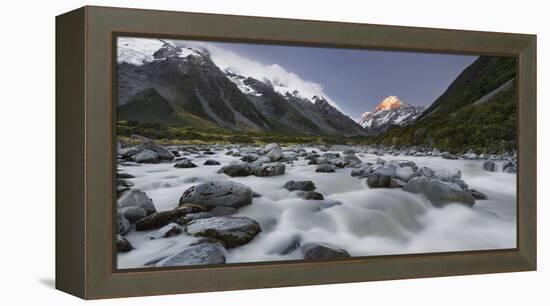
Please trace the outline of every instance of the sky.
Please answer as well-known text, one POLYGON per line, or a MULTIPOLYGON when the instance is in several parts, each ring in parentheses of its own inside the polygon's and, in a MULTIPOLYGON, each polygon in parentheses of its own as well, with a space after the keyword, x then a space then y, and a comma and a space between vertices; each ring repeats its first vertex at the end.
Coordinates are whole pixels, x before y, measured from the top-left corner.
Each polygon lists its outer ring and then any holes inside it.
POLYGON ((237 43, 205 42, 200 43, 210 51, 215 62, 233 70, 246 70, 236 72, 247 73, 271 74, 268 70, 280 70, 279 74, 287 73, 296 76, 307 85, 311 86, 313 91, 319 90, 331 99, 341 111, 354 118, 358 118, 364 111, 370 111, 385 98, 391 95, 397 96, 404 102, 414 105, 429 106, 450 84, 463 70, 475 60, 477 56, 465 55, 386 51, 274 45, 237 43), (246 65, 255 67, 248 69, 241 69, 246 65))

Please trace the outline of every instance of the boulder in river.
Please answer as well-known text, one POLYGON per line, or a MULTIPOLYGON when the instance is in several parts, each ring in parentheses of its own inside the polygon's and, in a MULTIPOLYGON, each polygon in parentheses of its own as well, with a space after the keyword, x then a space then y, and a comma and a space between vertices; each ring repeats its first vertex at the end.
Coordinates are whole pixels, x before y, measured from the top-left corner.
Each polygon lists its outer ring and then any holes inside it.
POLYGON ((214 216, 225 216, 232 215, 238 212, 238 209, 232 207, 226 206, 216 206, 209 212, 214 216))
POLYGON ((136 154, 132 157, 136 162, 141 163, 158 163, 160 160, 158 154, 153 151, 145 149, 136 154))
POLYGON ((335 167, 331 164, 321 164, 319 165, 318 165, 315 171, 315 172, 324 173, 331 173, 335 172, 335 167))
POLYGON ((292 191, 300 190, 301 191, 312 191, 316 189, 315 184, 311 181, 295 181, 291 180, 287 182, 286 182, 284 186, 287 190, 292 191))
POLYGON ((517 173, 517 168, 516 163, 512 162, 513 161, 509 161, 505 163, 504 162, 503 168, 503 172, 508 173, 517 173))
POLYGON ((215 216, 210 212, 199 212, 195 213, 190 213, 184 216, 177 219, 176 220, 175 222, 180 225, 184 225, 194 220, 202 219, 205 218, 209 218, 215 216))
POLYGON ((420 193, 427 197, 434 206, 441 207, 447 204, 455 202, 466 204, 471 207, 475 204, 475 200, 471 193, 463 190, 460 186, 455 183, 442 181, 438 179, 420 176, 422 177, 415 177, 408 181, 403 190, 413 193, 420 193))
POLYGON ((275 148, 281 149, 280 148, 280 146, 276 143, 270 143, 266 145, 265 145, 264 149, 264 153, 265 151, 266 153, 270 151, 275 148))
POLYGON ((362 162, 357 156, 353 155, 345 155, 341 157, 334 160, 333 159, 333 163, 336 167, 341 168, 354 167, 362 163, 362 162))
POLYGON ((139 189, 133 189, 125 193, 124 192, 118 200, 117 203, 118 208, 130 207, 131 206, 139 207, 145 210, 148 216, 156 212, 156 209, 151 199, 147 195, 147 194, 139 189))
POLYGON ((123 236, 130 232, 131 228, 130 223, 123 215, 121 212, 118 212, 117 215, 117 232, 118 234, 123 236))
POLYGON ((117 250, 118 252, 122 252, 125 253, 131 251, 133 248, 132 244, 126 239, 120 235, 117 235, 117 244, 116 242, 117 250))
POLYGON ((470 192, 475 199, 484 200, 488 199, 488 196, 481 192, 475 189, 471 189, 470 192))
POLYGON ((198 166, 192 162, 191 161, 187 159, 183 159, 175 163, 174 166, 176 168, 194 168, 198 166))
POLYGON ((253 172, 255 176, 262 177, 274 176, 283 175, 285 172, 285 168, 286 168, 284 163, 267 163, 269 164, 264 164, 256 167, 253 172))
POLYGON ((261 230, 260 225, 253 219, 246 217, 211 217, 213 218, 201 219, 192 221, 186 225, 185 231, 194 236, 206 237, 216 239, 224 242, 227 248, 233 248, 245 244, 252 240, 261 230))
POLYGON ((127 206, 122 208, 121 207, 120 211, 129 222, 133 224, 147 216, 147 212, 143 208, 135 206, 127 206))
POLYGON ((204 165, 210 166, 213 165, 220 165, 221 163, 219 161, 211 159, 206 160, 203 164, 204 165))
POLYGON ((135 155, 141 151, 138 147, 126 147, 128 148, 123 148, 118 151, 118 153, 122 158, 127 159, 128 159, 135 155))
POLYGON ((160 228, 173 222, 177 222, 178 219, 190 213, 195 213, 200 211, 200 208, 196 207, 188 206, 181 206, 172 210, 164 211, 155 213, 147 217, 140 220, 136 223, 136 231, 142 231, 160 228))
POLYGON ((339 249, 333 246, 326 244, 322 243, 306 243, 301 246, 301 250, 303 255, 304 255, 304 259, 321 259, 344 258, 349 258, 350 256, 348 252, 342 249, 339 249))
POLYGON ((392 177, 393 176, 385 174, 376 172, 368 175, 366 180, 367 184, 370 188, 386 188, 390 187, 391 179, 392 181, 392 177))
POLYGON ((180 266, 214 264, 223 264, 226 260, 226 251, 221 243, 213 243, 209 242, 207 243, 201 243, 189 246, 185 248, 181 251, 160 261, 156 265, 157 267, 180 266))
POLYGON ((314 191, 306 191, 302 196, 303 199, 308 200, 324 200, 324 198, 322 194, 314 191))
POLYGON ((487 171, 494 172, 496 169, 496 165, 494 161, 490 160, 485 160, 487 161, 483 162, 483 169, 487 171))
POLYGON ((269 157, 272 162, 275 162, 279 160, 283 157, 283 154, 280 148, 276 147, 274 148, 273 148, 266 153, 266 156, 269 157))
POLYGON ((175 156, 172 152, 161 145, 159 145, 149 140, 150 141, 146 141, 138 147, 142 150, 142 151, 147 150, 155 152, 160 160, 173 160, 175 156))
POLYGON ((164 226, 156 231, 152 233, 147 236, 148 239, 155 239, 166 238, 178 235, 182 233, 183 231, 183 227, 176 223, 171 223, 169 224, 164 226))
POLYGON ((249 187, 239 183, 228 180, 213 180, 198 185, 192 186, 184 192, 180 199, 180 204, 187 203, 199 204, 211 209, 217 206, 227 206, 235 208, 239 208, 252 203, 252 191, 249 187))
POLYGON ((223 173, 229 176, 234 177, 241 177, 248 176, 252 174, 252 167, 247 163, 237 163, 235 164, 230 164, 222 167, 218 172, 219 173, 223 173))

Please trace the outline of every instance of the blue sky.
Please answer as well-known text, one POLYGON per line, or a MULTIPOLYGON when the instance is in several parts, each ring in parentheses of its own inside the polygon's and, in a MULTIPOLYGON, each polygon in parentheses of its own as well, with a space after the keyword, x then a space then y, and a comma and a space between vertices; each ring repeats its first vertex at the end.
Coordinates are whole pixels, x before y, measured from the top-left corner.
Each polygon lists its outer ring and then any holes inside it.
MULTIPOLYGON (((395 95, 408 104, 429 106, 450 84, 463 70, 475 60, 478 56, 464 55, 386 51, 290 46, 255 44, 209 42, 208 44, 266 66, 276 64, 288 72, 296 73, 301 79, 316 83, 322 86, 323 92, 336 102, 343 112, 355 118, 359 117, 363 112, 372 110, 381 100, 390 95, 395 95)), ((228 58, 226 65, 230 65, 235 61, 228 58)))

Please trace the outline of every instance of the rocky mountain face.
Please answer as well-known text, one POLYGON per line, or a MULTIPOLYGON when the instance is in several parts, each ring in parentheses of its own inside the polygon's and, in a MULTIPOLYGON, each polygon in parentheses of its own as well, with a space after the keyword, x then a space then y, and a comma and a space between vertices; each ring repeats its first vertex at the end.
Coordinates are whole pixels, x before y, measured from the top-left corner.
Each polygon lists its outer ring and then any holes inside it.
POLYGON ((372 112, 364 112, 358 123, 367 130, 369 134, 376 135, 374 134, 379 134, 385 131, 391 126, 404 126, 411 123, 423 113, 425 107, 417 106, 413 106, 403 102, 397 96, 389 96, 377 105, 372 112))
POLYGON ((152 42, 147 46, 134 46, 130 40, 127 44, 119 43, 118 60, 118 115, 120 120, 188 125, 199 127, 217 127, 234 131, 250 130, 271 132, 342 136, 366 135, 366 131, 354 121, 329 104, 324 97, 304 98, 296 91, 282 93, 274 88, 274 83, 269 80, 259 80, 246 76, 238 75, 228 70, 223 71, 213 62, 208 51, 204 49, 181 47, 161 40, 152 42))

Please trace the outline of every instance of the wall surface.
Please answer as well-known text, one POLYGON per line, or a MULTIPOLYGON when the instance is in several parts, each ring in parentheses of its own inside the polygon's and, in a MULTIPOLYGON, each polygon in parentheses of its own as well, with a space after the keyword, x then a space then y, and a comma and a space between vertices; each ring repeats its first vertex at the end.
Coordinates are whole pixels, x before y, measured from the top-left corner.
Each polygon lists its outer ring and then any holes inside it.
POLYGON ((86 4, 217 13, 385 24, 538 34, 539 168, 538 178, 539 202, 539 272, 534 272, 411 280, 260 290, 93 301, 90 305, 262 305, 421 305, 547 305, 549 299, 547 290, 550 279, 550 242, 546 234, 550 232, 549 187, 550 171, 548 134, 550 130, 550 106, 547 102, 550 97, 549 84, 550 25, 544 1, 421 1, 361 1, 345 0, 321 2, 289 0, 265 1, 216 1, 212 0, 190 1, 161 0, 153 1, 21 1, 4 1, 0 20, 2 32, 0 75, 2 82, 0 100, 0 130, 2 142, 0 157, 2 214, 0 218, 2 275, 0 279, 2 291, 0 299, 4 305, 26 304, 55 305, 75 305, 83 303, 72 296, 54 290, 54 131, 54 35, 54 16, 86 4))

